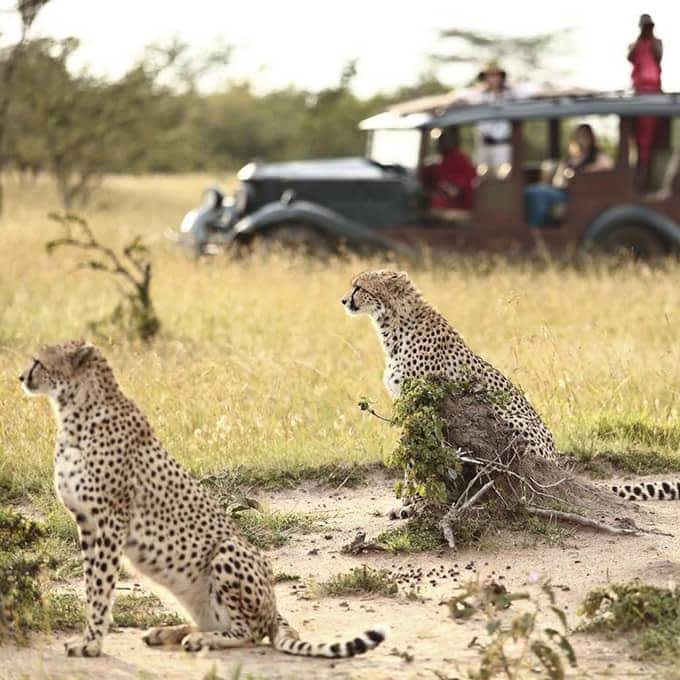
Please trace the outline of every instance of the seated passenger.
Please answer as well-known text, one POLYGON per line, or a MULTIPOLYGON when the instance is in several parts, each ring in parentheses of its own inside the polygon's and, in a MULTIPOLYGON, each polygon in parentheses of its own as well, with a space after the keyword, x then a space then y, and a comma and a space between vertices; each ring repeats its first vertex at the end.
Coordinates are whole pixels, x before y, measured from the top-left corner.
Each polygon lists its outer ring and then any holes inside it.
POLYGON ((438 149, 441 155, 441 161, 423 166, 421 173, 421 180, 424 191, 428 199, 429 208, 437 210, 456 209, 470 210, 473 206, 474 198, 474 182, 476 178, 476 171, 470 160, 459 148, 459 135, 456 128, 448 128, 442 132, 438 140, 438 149))
POLYGON ((559 163, 551 184, 533 184, 525 187, 525 213, 527 221, 530 226, 538 227, 556 223, 556 213, 560 212, 567 200, 567 186, 570 179, 576 174, 610 170, 613 166, 611 159, 599 149, 595 135, 591 126, 587 124, 581 124, 571 133, 568 149, 567 159, 559 163))

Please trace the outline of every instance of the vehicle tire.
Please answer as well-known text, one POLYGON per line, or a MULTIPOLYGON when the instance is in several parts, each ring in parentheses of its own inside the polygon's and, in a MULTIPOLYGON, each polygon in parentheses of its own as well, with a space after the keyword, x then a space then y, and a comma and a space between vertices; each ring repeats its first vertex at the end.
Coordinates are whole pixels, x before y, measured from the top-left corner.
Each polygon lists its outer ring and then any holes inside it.
POLYGON ((650 227, 630 224, 618 226, 611 229, 598 240, 598 249, 602 252, 612 255, 627 254, 639 259, 649 259, 662 256, 668 253, 667 245, 661 237, 650 227))
POLYGON ((320 257, 329 256, 338 250, 339 243, 333 241, 333 238, 308 224, 286 223, 279 225, 274 225, 256 236, 252 242, 254 250, 265 253, 269 253, 282 250, 310 256, 320 257))

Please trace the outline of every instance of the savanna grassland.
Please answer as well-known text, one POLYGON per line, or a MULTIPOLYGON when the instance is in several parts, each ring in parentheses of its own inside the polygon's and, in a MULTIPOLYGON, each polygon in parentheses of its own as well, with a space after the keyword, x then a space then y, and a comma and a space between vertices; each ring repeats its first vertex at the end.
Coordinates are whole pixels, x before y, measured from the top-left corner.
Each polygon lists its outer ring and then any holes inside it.
MULTIPOLYGON (((164 230, 175 227, 211 177, 193 176, 111 177, 82 214, 100 239, 118 247, 135 234, 141 234, 151 249, 154 267, 152 294, 163 325, 160 336, 147 346, 114 333, 108 338, 91 338, 103 345, 126 392, 138 401, 173 454, 198 475, 239 466, 264 476, 325 466, 382 461, 393 445, 397 434, 384 424, 359 412, 356 405, 361 396, 374 401, 378 411, 389 413, 389 403, 382 385, 382 355, 368 319, 349 319, 338 302, 356 271, 390 262, 348 260, 326 263, 281 256, 234 261, 222 256, 193 260, 164 238, 164 230)), ((560 451, 588 456, 613 452, 634 467, 680 467, 680 267, 676 262, 653 268, 645 265, 595 266, 578 268, 453 259, 433 266, 410 266, 411 273, 429 300, 440 309, 475 349, 520 384, 554 431, 560 451)), ((82 255, 64 250, 48 255, 43 244, 59 234, 59 226, 46 216, 58 203, 48 180, 31 184, 9 179, 7 212, 1 224, 0 288, 0 485, 9 496, 39 495, 50 488, 54 426, 47 401, 25 399, 15 378, 39 344, 87 335, 86 322, 103 317, 117 304, 117 287, 105 275, 75 268, 82 255)))
MULTIPOLYGON (((389 415, 391 406, 382 384, 383 356, 369 320, 347 318, 339 302, 356 271, 379 266, 405 266, 423 291, 475 349, 520 385, 554 431, 559 451, 593 462, 592 468, 618 473, 680 471, 680 264, 593 263, 585 265, 511 263, 487 258, 445 258, 419 264, 349 259, 322 262, 283 254, 235 260, 222 255, 195 260, 163 237, 197 201, 209 176, 110 177, 83 213, 99 240, 118 248, 140 233, 149 247, 154 268, 152 294, 163 328, 149 345, 114 329, 103 338, 88 332, 88 322, 106 317, 120 299, 114 280, 101 273, 77 267, 84 255, 63 248, 49 255, 44 244, 60 234, 60 226, 46 216, 59 203, 49 181, 7 183, 7 212, 0 225, 0 524, 18 521, 3 506, 43 519, 41 548, 52 558, 42 595, 47 624, 35 619, 32 626, 51 632, 27 646, 0 645, 0 677, 113 677, 201 677, 240 677, 241 667, 253 677, 341 677, 333 664, 244 649, 195 658, 180 651, 144 650, 137 631, 156 616, 166 616, 126 573, 119 584, 117 626, 133 628, 107 636, 106 655, 97 660, 64 659, 62 639, 82 625, 82 573, 73 522, 56 499, 51 482, 55 426, 47 400, 25 398, 16 378, 40 344, 85 336, 103 347, 126 393, 139 403, 171 453, 197 476, 225 472, 261 501, 265 511, 240 514, 240 530, 269 553, 277 575, 277 599, 285 613, 314 640, 339 638, 350 611, 353 628, 394 621, 390 642, 347 669, 348 677, 396 678, 462 675, 480 662, 471 642, 488 635, 482 619, 456 626, 440 604, 468 579, 496 578, 510 589, 524 589, 529 575, 539 573, 560 586, 559 601, 569 608, 569 625, 575 630, 579 605, 590 589, 642 577, 660 584, 679 575, 676 504, 653 504, 659 535, 620 539, 582 532, 577 535, 545 525, 531 535, 489 532, 484 541, 456 552, 414 543, 411 529, 398 541, 385 511, 394 505, 391 479, 373 470, 365 473, 370 483, 351 488, 345 482, 365 465, 383 462, 400 433, 356 408, 359 399, 369 399, 378 413, 389 415), (384 552, 359 556, 341 553, 360 528, 392 538, 384 552), (389 589, 356 594, 357 575, 389 576, 389 589), (298 477, 318 477, 320 482, 294 481, 298 477), (285 478, 292 488, 273 490, 285 478), (620 471, 596 463, 613 461, 620 471)), ((583 677, 582 668, 609 677, 650 677, 625 636, 619 643, 575 633, 579 665, 568 677, 583 677)), ((659 658, 657 639, 647 657, 659 658)))

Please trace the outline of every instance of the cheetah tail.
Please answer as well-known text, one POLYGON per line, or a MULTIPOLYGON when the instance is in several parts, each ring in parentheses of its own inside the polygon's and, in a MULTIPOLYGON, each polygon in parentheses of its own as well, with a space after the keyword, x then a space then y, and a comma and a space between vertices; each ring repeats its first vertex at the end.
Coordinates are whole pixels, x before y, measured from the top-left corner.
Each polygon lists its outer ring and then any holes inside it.
POLYGON ((680 481, 675 482, 661 481, 649 482, 628 483, 621 485, 614 485, 610 487, 612 491, 620 497, 629 500, 636 500, 640 501, 653 500, 680 500, 680 481))
POLYGON ((350 657, 364 653, 378 646, 386 639, 387 629, 382 626, 375 626, 351 640, 329 644, 325 643, 313 643, 301 641, 294 637, 284 628, 274 637, 273 647, 282 652, 293 655, 315 657, 338 658, 350 657))

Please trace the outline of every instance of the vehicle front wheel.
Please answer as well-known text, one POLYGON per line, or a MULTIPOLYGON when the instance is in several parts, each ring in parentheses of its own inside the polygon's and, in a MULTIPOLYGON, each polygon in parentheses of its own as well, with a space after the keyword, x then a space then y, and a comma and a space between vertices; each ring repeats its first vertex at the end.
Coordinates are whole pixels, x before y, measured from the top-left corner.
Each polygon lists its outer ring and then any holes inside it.
POLYGON ((622 225, 611 230, 598 241, 599 250, 607 254, 628 254, 634 257, 644 259, 662 256, 668 252, 666 245, 662 239, 650 228, 636 225, 622 225))

